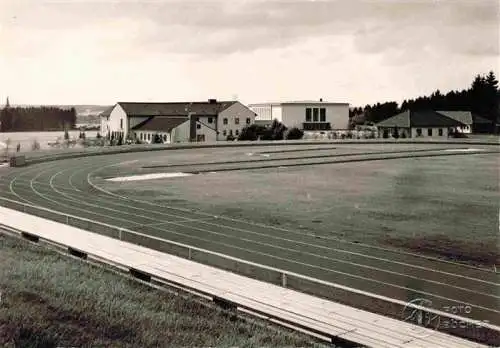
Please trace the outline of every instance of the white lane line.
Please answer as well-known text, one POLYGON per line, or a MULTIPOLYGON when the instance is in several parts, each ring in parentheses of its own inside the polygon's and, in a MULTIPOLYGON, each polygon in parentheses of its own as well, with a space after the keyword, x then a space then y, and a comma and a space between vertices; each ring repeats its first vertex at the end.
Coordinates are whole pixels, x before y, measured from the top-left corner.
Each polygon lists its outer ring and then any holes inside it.
MULTIPOLYGON (((148 224, 144 224, 138 227, 154 227, 159 226, 165 224, 180 224, 188 222, 197 222, 206 221, 214 219, 217 219, 217 216, 215 216, 211 218, 197 218, 189 219, 189 218, 181 220, 173 221, 164 221, 156 223, 148 224)), ((189 226, 185 226, 190 228, 192 228, 189 226)))

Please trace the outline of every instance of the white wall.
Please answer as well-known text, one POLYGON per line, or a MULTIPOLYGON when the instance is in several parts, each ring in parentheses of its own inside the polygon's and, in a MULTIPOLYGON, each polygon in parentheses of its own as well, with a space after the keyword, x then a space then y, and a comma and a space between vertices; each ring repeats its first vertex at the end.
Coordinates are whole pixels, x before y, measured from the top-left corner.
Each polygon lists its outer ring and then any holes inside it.
POLYGON ((171 134, 165 132, 149 131, 131 131, 136 134, 138 140, 139 139, 141 142, 146 143, 152 143, 156 134, 159 134, 162 139, 163 143, 171 143, 171 134))
POLYGON ((283 107, 281 106, 275 105, 277 106, 272 106, 272 120, 276 119, 277 120, 280 122, 283 122, 283 107))
POLYGON ((124 139, 126 138, 128 133, 127 124, 127 116, 125 112, 119 104, 116 104, 111 113, 110 114, 108 123, 109 123, 110 132, 123 132, 123 135, 124 139), (123 123, 123 127, 121 127, 121 119, 123 123))
POLYGON ((319 103, 301 104, 282 104, 282 121, 288 128, 297 127, 302 129, 302 123, 306 122, 306 108, 326 108, 326 122, 330 122, 332 129, 347 129, 349 120, 349 104, 333 104, 317 102, 319 103))
POLYGON ((236 137, 242 132, 240 131, 248 125, 255 123, 255 113, 247 107, 239 102, 236 102, 231 106, 220 113, 218 117, 218 129, 219 133, 216 140, 226 140, 231 130, 233 135, 236 137), (247 124, 247 118, 250 118, 250 122, 251 123, 247 124), (227 124, 224 124, 224 119, 227 119, 227 124), (239 124, 236 124, 237 117, 239 120, 239 124))
POLYGON ((417 128, 411 128, 411 134, 412 138, 414 138, 429 137, 429 136, 428 134, 428 129, 432 129, 432 136, 430 136, 431 137, 441 138, 443 137, 447 137, 448 135, 448 129, 447 127, 425 128, 422 127, 422 134, 421 136, 417 136, 417 129, 419 129, 419 127, 415 127, 417 128), (439 129, 443 129, 443 135, 439 137, 439 129))
POLYGON ((189 142, 190 134, 190 122, 191 121, 187 120, 185 122, 171 130, 171 139, 172 143, 181 142, 189 142))
POLYGON ((109 124, 108 117, 100 117, 100 128, 99 132, 101 136, 106 136, 110 130, 109 128, 109 124))
POLYGON ((472 128, 471 125, 465 125, 467 126, 463 126, 455 127, 455 130, 462 133, 466 134, 470 134, 472 132, 472 128))

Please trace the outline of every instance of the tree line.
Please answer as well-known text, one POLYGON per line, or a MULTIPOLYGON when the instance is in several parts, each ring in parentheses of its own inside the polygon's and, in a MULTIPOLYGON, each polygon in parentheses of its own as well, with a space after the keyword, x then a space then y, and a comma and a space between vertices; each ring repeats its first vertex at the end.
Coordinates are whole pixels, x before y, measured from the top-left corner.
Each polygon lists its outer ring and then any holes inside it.
POLYGON ((0 114, 0 131, 3 132, 41 131, 59 131, 74 128, 76 121, 76 112, 75 108, 67 109, 63 109, 56 107, 29 107, 25 108, 19 107, 5 107, 0 114))
POLYGON ((438 89, 429 96, 424 96, 414 99, 404 100, 401 105, 394 101, 373 104, 362 107, 356 107, 350 110, 350 118, 357 115, 364 115, 364 122, 376 123, 407 110, 424 110, 469 111, 490 121, 493 127, 500 117, 500 111, 499 106, 500 94, 499 83, 493 71, 491 71, 486 75, 477 75, 468 89, 464 89, 460 91, 450 91, 444 95, 438 89))

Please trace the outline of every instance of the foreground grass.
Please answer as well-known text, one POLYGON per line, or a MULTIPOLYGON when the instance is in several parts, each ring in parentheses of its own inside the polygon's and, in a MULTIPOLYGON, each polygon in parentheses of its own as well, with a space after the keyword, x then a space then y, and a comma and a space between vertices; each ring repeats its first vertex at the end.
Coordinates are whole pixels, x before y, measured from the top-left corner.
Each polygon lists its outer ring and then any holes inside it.
POLYGON ((185 298, 149 287, 114 273, 62 255, 52 250, 0 234, 0 289, 1 293, 0 312, 0 347, 48 347, 67 346, 136 347, 211 346, 229 347, 276 346, 321 346, 310 338, 284 329, 268 326, 262 322, 241 318, 232 317, 216 308, 189 297, 185 298))

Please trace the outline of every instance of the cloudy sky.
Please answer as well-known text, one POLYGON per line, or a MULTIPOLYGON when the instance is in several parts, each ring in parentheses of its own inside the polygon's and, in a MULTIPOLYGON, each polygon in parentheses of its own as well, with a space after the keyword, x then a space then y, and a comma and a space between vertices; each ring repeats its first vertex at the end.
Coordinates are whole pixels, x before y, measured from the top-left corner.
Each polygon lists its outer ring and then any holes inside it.
POLYGON ((493 71, 499 76, 499 46, 500 0, 494 0, 256 0, 46 0, 0 0, 0 104, 9 95, 11 103, 54 104, 112 104, 118 101, 164 101, 220 99, 238 99, 245 103, 311 99, 348 102, 356 106, 379 101, 402 100, 435 91, 467 88, 475 74, 493 71))

